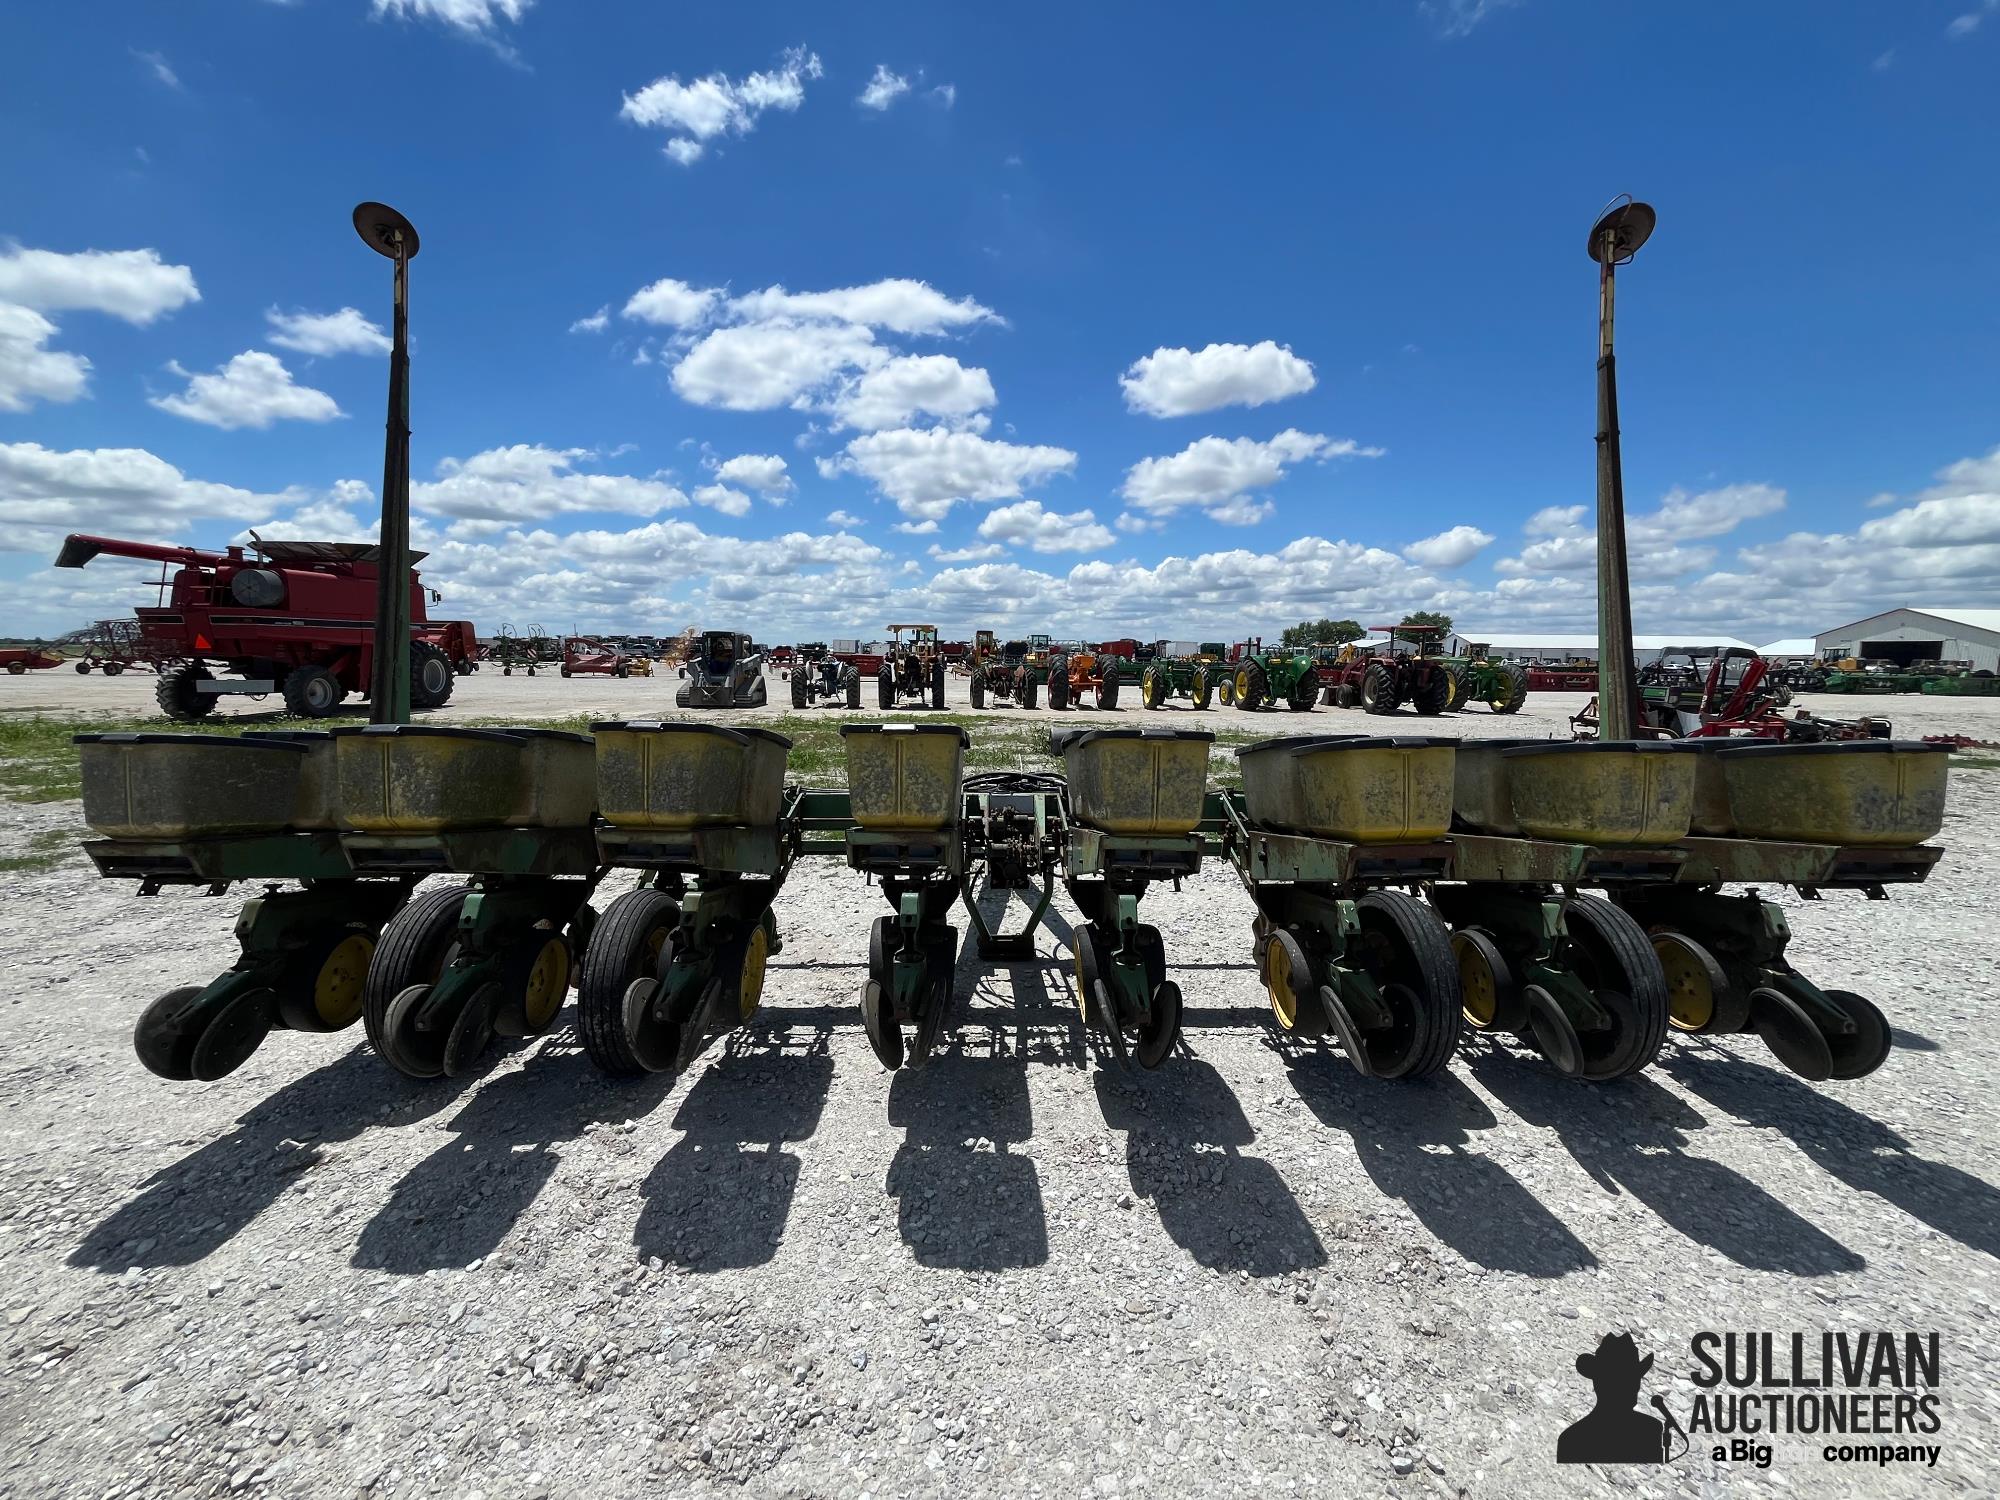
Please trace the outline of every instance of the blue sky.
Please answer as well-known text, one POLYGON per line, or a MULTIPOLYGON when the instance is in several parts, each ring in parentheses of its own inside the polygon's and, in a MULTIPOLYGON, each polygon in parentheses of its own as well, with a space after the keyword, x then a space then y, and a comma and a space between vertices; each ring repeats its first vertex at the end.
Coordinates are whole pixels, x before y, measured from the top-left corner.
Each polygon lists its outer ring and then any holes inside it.
POLYGON ((372 534, 379 477, 389 270, 348 227, 356 200, 388 200, 417 223, 413 465, 427 578, 481 625, 739 625, 769 639, 874 633, 892 616, 1083 635, 1175 635, 1434 606, 1485 630, 1590 627, 1594 311, 1583 231, 1614 192, 1653 201, 1662 227, 1621 283, 1621 373, 1638 629, 1713 628, 1759 640, 1835 624, 1888 604, 2000 604, 2000 317, 1990 292, 2000 231, 2000 0, 1714 5, 1384 0, 1340 6, 580 6, 555 0, 137 0, 8 10, 0 36, 0 581, 16 599, 0 629, 61 630, 139 599, 129 569, 48 570, 63 530, 191 540, 372 534))

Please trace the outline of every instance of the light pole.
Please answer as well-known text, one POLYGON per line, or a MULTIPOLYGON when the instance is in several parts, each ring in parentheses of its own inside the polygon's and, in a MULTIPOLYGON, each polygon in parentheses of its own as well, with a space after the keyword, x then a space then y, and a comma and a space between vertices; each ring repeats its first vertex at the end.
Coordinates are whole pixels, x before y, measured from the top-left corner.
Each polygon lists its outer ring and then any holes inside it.
POLYGON ((1656 226, 1654 209, 1627 196, 1600 217, 1589 233, 1588 254, 1600 266, 1600 342, 1597 369, 1598 414, 1597 433, 1598 735, 1601 740, 1635 739, 1639 728, 1639 696, 1636 679, 1625 529, 1613 335, 1616 267, 1629 263, 1656 226))
POLYGON ((408 263, 419 251, 418 233, 402 214, 382 203, 364 202, 354 209, 352 222, 365 243, 394 262, 394 310, 378 554, 378 582, 370 692, 371 724, 407 724, 410 718, 410 675, 409 450, 408 263))

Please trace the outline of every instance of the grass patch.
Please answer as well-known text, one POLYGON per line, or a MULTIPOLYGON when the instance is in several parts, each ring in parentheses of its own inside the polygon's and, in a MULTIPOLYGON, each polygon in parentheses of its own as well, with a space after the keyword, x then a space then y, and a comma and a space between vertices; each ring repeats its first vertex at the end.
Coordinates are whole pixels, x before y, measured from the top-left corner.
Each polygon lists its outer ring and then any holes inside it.
POLYGON ((1951 756, 1949 764, 1952 769, 1993 770, 2000 770, 2000 757, 1988 755, 1977 755, 1959 752, 1951 756))
POLYGON ((46 830, 29 835, 27 853, 0 856, 0 873, 42 873, 56 868, 75 847, 75 838, 70 832, 59 830, 46 830))

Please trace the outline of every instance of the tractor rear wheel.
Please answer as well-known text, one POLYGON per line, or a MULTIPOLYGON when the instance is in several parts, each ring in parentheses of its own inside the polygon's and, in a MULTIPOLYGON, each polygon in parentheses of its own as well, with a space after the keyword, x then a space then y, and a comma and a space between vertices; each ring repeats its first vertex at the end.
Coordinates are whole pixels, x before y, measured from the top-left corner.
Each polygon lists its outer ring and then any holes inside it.
POLYGON ((1385 663, 1376 662, 1370 664, 1364 672, 1361 685, 1361 703, 1366 711, 1373 714, 1393 714, 1399 705, 1400 701, 1393 672, 1385 663))
POLYGON ((212 679, 212 674, 200 663, 188 663, 168 670, 162 674, 156 688, 156 701, 169 718, 184 721, 198 719, 213 711, 216 701, 215 696, 199 693, 196 684, 212 679))
POLYGON ((1048 703, 1051 710, 1065 710, 1069 705, 1069 684, 1067 659, 1058 657, 1051 663, 1048 679, 1048 703))
POLYGON ((1453 675, 1448 667, 1434 665, 1425 672, 1412 694, 1413 705, 1420 714, 1434 716, 1446 711, 1451 705, 1456 692, 1453 675))
POLYGON ((1495 714, 1511 714, 1517 712, 1524 704, 1528 693, 1526 672, 1523 668, 1510 664, 1496 665, 1493 669, 1506 679, 1506 686, 1504 692, 1497 693, 1488 700, 1489 707, 1495 714))
POLYGON ((930 695, 932 708, 941 712, 945 707, 945 666, 941 657, 933 661, 931 667, 930 695))
POLYGON ((1213 689, 1206 667, 1196 669, 1191 689, 1191 699, 1196 710, 1206 710, 1210 706, 1213 689))
POLYGON ((1165 673, 1161 668, 1147 668, 1141 680, 1141 697, 1143 706, 1149 710, 1158 710, 1165 700, 1167 685, 1165 673))
POLYGON ((983 671, 975 670, 971 675, 969 681, 969 695, 971 704, 974 709, 983 709, 986 704, 986 687, 983 671))
POLYGON ((808 705, 808 672, 803 666, 792 671, 790 679, 790 693, 792 706, 796 709, 805 709, 808 705))
POLYGON ((1305 669, 1294 679, 1286 696, 1287 705, 1295 712, 1308 713, 1312 711, 1320 695, 1317 675, 1310 669, 1305 669))
POLYGON ((1027 709, 1034 709, 1037 705, 1038 687, 1034 674, 1024 666, 1016 669, 1018 676, 1017 681, 1020 706, 1027 709))
POLYGON ((1100 680, 1097 700, 1099 708, 1105 710, 1116 710, 1120 686, 1115 666, 1108 670, 1100 680))
POLYGON ((1446 707, 1446 712, 1456 712, 1463 708, 1472 689, 1472 675, 1474 670, 1470 665, 1449 667, 1444 670, 1451 686, 1446 707))
POLYGON ((850 664, 843 673, 843 681, 846 705, 851 709, 859 709, 861 705, 861 684, 858 669, 850 664))
POLYGON ((878 676, 878 708, 886 710, 894 707, 896 694, 894 672, 893 667, 886 662, 880 670, 878 676))
POLYGON ((413 708, 431 709, 441 707, 449 701, 456 681, 448 655, 436 645, 426 641, 414 641, 411 646, 410 701, 413 708))
POLYGON ((336 710, 347 694, 335 676, 326 666, 306 665, 294 669, 283 681, 282 692, 287 711, 296 717, 315 718, 328 716, 336 710))
POLYGON ((1253 711, 1261 707, 1267 695, 1267 682, 1263 669, 1256 662, 1247 662, 1238 669, 1234 681, 1234 692, 1235 706, 1246 711, 1253 711))

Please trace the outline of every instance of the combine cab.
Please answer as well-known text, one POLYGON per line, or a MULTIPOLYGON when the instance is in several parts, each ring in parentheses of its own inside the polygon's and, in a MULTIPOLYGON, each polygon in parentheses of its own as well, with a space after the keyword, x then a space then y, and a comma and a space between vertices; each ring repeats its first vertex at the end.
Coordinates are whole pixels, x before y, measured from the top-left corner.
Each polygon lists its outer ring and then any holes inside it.
MULTIPOLYGON (((149 654, 178 661, 161 673, 155 696, 168 717, 190 721, 210 713, 218 695, 282 693, 288 711, 303 718, 331 715, 350 694, 366 695, 372 670, 377 548, 363 544, 257 541, 252 557, 239 545, 221 552, 71 534, 55 559, 58 567, 81 567, 101 554, 161 562, 161 604, 135 610, 139 643, 149 654)), ((448 702, 459 665, 476 659, 477 642, 466 622, 428 622, 425 605, 431 595, 411 572, 411 706, 423 710, 448 702)))
POLYGON ((823 642, 800 643, 794 648, 789 675, 791 703, 796 710, 831 703, 857 710, 861 705, 861 675, 854 665, 832 655, 823 642))
POLYGON ((878 707, 885 710, 905 706, 928 706, 941 711, 945 706, 945 661, 939 650, 935 625, 890 624, 891 644, 877 671, 878 707), (911 632, 911 638, 906 644, 903 632, 911 632))
POLYGON ((994 632, 979 629, 968 661, 970 702, 975 709, 986 708, 991 700, 997 705, 1009 701, 1019 707, 1031 709, 1036 706, 1039 675, 1027 662, 1032 643, 1019 639, 997 644, 994 632))
POLYGON ((679 707, 715 708, 760 707, 767 703, 762 656, 755 651, 749 635, 710 630, 699 637, 695 655, 681 667, 682 682, 675 695, 679 707))

